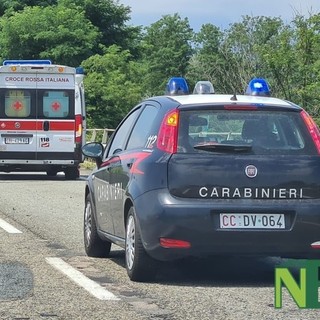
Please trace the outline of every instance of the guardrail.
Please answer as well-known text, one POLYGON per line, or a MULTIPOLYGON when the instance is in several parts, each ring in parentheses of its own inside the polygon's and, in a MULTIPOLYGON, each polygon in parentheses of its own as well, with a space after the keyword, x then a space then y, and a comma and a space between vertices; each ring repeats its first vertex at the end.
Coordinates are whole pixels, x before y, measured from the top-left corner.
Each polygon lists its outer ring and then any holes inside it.
POLYGON ((219 139, 230 140, 241 136, 241 133, 239 132, 207 132, 203 131, 205 132, 195 133, 190 133, 189 135, 192 137, 204 137, 202 138, 209 137, 216 138, 217 141, 219 141, 219 139))
POLYGON ((115 130, 114 129, 110 129, 104 128, 106 129, 86 129, 87 133, 87 142, 99 141, 100 142, 103 144, 106 144, 108 140, 111 135, 115 130))
MULTIPOLYGON (((110 129, 104 128, 106 129, 86 129, 87 133, 87 141, 85 142, 93 142, 95 141, 100 142, 105 145, 111 135, 115 130, 116 129, 110 129)), ((232 139, 232 137, 236 137, 241 135, 241 133, 231 132, 202 132, 198 133, 191 133, 190 136, 205 137, 217 137, 221 138, 221 136, 225 136, 225 139, 228 140, 232 139)))

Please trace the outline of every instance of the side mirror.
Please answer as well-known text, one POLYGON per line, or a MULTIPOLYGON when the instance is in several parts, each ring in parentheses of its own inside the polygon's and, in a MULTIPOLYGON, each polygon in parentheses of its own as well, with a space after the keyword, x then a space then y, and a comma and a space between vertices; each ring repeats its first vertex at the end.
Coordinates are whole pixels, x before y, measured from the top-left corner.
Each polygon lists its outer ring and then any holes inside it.
POLYGON ((102 157, 104 152, 104 148, 102 144, 100 143, 95 142, 91 142, 82 146, 82 152, 85 157, 94 159, 96 161, 97 167, 101 167, 100 166, 102 162, 102 157))

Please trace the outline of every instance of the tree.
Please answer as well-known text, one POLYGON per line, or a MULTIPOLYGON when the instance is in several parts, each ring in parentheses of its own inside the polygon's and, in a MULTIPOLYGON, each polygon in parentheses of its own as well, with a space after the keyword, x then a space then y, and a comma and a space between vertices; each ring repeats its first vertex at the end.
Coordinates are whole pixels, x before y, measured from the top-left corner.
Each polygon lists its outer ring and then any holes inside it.
POLYGON ((193 33, 187 18, 183 19, 177 14, 171 16, 169 15, 164 16, 158 21, 146 28, 146 32, 143 38, 143 50, 144 62, 147 68, 147 73, 144 79, 145 92, 149 95, 163 94, 165 89, 166 84, 169 78, 176 76, 185 76, 188 63, 192 53, 192 49, 191 40, 193 36, 193 33))
POLYGON ((26 7, 37 6, 43 7, 57 4, 57 0, 2 0, 0 4, 0 16, 1 16, 7 11, 13 12, 22 10, 26 7))
POLYGON ((264 77, 267 77, 272 89, 272 95, 281 98, 289 100, 296 100, 295 94, 296 86, 294 78, 298 66, 294 46, 295 38, 293 26, 283 25, 276 36, 268 42, 259 46, 258 50, 261 55, 261 58, 264 62, 264 77))
POLYGON ((86 60, 82 64, 86 71, 87 75, 85 78, 86 98, 87 104, 87 111, 89 127, 104 128, 115 128, 121 120, 131 108, 139 102, 142 96, 142 88, 139 81, 141 72, 141 66, 137 63, 132 61, 130 51, 121 49, 120 47, 113 45, 106 50, 105 54, 92 56, 86 60))
POLYGON ((292 77, 295 83, 295 95, 296 101, 309 111, 314 116, 318 116, 320 105, 319 101, 320 89, 320 57, 319 59, 320 51, 320 14, 318 14, 305 18, 299 15, 295 17, 293 23, 295 27, 295 40, 293 49, 295 54, 296 67, 294 75, 292 77))
POLYGON ((66 7, 74 8, 77 7, 79 11, 84 11, 85 17, 101 32, 100 46, 97 46, 95 53, 103 53, 102 47, 108 47, 115 44, 123 49, 127 49, 131 51, 132 54, 138 55, 138 48, 139 44, 136 40, 138 39, 142 28, 125 25, 130 19, 130 7, 122 5, 113 0, 80 0, 76 1, 72 0, 58 0, 60 4, 66 7))
POLYGON ((282 20, 279 18, 272 18, 261 16, 254 17, 244 16, 242 22, 233 24, 228 31, 227 30, 221 51, 228 63, 226 64, 228 77, 224 85, 233 84, 233 88, 238 92, 243 93, 250 79, 254 77, 267 77, 266 70, 266 64, 259 50, 260 46, 267 46, 271 51, 273 46, 269 45, 274 43, 274 39, 278 38, 279 30, 283 24, 282 20))
POLYGON ((223 32, 211 24, 203 25, 199 33, 195 35, 197 52, 192 58, 189 67, 188 75, 195 81, 200 80, 208 80, 212 82, 217 92, 224 93, 243 93, 250 79, 254 77, 268 77, 270 73, 264 60, 261 52, 262 48, 266 48, 266 52, 272 52, 272 47, 278 36, 283 24, 281 20, 277 18, 259 17, 253 17, 245 16, 242 21, 231 25, 229 29, 223 32))
POLYGON ((2 58, 31 59, 47 58, 52 59, 55 63, 77 66, 85 59, 91 56, 100 39, 100 35, 97 29, 84 16, 83 12, 79 12, 78 10, 57 5, 43 8, 39 7, 26 7, 23 11, 17 12, 10 16, 4 16, 0 19, 1 33, 0 42, 2 58))
POLYGON ((227 63, 220 54, 220 48, 223 38, 223 32, 217 27, 211 24, 205 24, 198 33, 196 33, 194 38, 195 46, 195 52, 192 56, 189 62, 188 67, 187 77, 192 86, 198 81, 203 80, 207 80, 213 83, 216 92, 223 92, 224 88, 221 87, 220 71, 222 68, 221 64, 227 63))
POLYGON ((16 0, 11 2, 3 1, 0 10, 7 12, 1 19, 1 30, 4 37, 1 43, 1 56, 29 57, 30 58, 44 56, 66 64, 78 64, 92 55, 97 53, 101 54, 106 47, 115 44, 120 46, 124 49, 129 49, 136 58, 140 55, 140 43, 141 27, 127 27, 126 23, 130 18, 130 8, 118 4, 113 0, 81 0, 77 1, 71 0, 16 0))

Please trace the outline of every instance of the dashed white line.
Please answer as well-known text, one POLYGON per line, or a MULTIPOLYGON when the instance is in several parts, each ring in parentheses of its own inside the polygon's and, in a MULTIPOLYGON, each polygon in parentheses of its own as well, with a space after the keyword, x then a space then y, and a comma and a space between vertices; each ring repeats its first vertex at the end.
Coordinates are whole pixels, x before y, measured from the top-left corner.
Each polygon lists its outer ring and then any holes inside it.
POLYGON ((1 228, 7 232, 13 234, 17 234, 22 233, 22 232, 14 227, 13 226, 2 219, 0 217, 0 228, 1 228))
POLYGON ((59 258, 49 257, 45 260, 55 268, 70 278, 74 282, 86 290, 92 295, 97 298, 101 300, 120 300, 120 299, 103 287, 94 281, 90 279, 61 259, 59 258))

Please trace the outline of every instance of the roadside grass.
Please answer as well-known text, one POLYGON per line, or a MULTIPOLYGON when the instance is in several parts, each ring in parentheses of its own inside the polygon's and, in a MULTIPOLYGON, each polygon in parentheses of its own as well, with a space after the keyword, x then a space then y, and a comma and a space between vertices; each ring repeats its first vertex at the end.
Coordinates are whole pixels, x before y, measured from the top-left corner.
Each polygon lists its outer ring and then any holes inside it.
POLYGON ((86 159, 85 159, 83 163, 80 164, 80 168, 90 170, 94 170, 92 169, 96 168, 96 164, 95 161, 90 160, 86 159))

